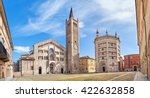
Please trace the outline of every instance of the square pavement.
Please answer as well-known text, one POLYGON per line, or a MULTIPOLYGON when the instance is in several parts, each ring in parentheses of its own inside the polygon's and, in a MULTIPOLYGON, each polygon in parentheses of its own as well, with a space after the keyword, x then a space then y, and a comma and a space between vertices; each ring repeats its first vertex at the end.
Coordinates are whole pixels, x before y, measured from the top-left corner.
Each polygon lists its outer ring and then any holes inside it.
POLYGON ((136 74, 134 80, 135 81, 147 81, 147 77, 143 74, 140 72, 136 72, 136 74))

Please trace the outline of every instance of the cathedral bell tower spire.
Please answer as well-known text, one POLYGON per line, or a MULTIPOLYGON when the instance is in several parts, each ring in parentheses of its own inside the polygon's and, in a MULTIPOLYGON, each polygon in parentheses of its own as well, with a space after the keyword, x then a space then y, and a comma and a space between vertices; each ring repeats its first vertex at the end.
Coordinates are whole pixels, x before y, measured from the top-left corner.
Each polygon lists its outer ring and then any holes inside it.
POLYGON ((108 31, 106 29, 106 36, 108 36, 108 31))
POLYGON ((73 10, 73 8, 71 8, 69 18, 70 19, 66 20, 66 60, 67 72, 70 73, 79 73, 79 25, 78 20, 74 19, 73 10))
POLYGON ((117 36, 117 32, 115 32, 115 36, 117 39, 118 34, 117 36))
POLYGON ((96 34, 97 38, 99 36, 99 32, 97 28, 96 34))
POLYGON ((74 18, 73 12, 73 8, 71 7, 69 18, 74 18))

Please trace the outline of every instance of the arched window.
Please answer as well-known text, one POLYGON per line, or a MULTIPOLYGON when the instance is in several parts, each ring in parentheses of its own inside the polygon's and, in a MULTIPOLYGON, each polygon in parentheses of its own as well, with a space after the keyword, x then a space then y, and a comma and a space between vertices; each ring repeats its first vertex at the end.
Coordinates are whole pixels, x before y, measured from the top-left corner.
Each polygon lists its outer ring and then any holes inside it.
POLYGON ((115 65, 114 62, 110 65, 114 66, 115 65))
POLYGON ((55 59, 54 58, 54 54, 51 54, 50 56, 50 60, 54 61, 55 59))
POLYGON ((50 54, 54 54, 54 49, 52 48, 50 48, 49 51, 50 54))
POLYGON ((51 61, 54 61, 55 59, 55 52, 53 48, 50 48, 49 51, 49 57, 51 61))
POLYGON ((105 64, 106 63, 102 63, 103 67, 105 64))

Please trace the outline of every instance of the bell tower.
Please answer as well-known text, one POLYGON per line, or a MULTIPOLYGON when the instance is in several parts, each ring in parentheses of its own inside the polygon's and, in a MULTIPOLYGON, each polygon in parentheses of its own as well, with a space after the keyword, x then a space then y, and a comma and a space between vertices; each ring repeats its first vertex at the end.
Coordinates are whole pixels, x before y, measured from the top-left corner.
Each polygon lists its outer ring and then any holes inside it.
POLYGON ((67 72, 70 73, 78 73, 79 71, 79 32, 78 19, 76 20, 74 19, 73 10, 71 7, 69 18, 70 19, 66 20, 66 58, 67 72))

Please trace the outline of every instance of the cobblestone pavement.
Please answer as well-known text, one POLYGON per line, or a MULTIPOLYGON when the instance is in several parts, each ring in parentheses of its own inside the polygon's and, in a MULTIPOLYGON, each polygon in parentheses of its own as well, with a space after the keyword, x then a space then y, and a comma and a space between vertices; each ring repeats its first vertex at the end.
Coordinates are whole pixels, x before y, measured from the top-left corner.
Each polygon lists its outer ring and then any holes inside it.
POLYGON ((135 76, 134 81, 147 81, 147 77, 140 72, 137 72, 135 76))
POLYGON ((10 77, 5 77, 7 78, 0 79, 0 81, 12 81, 14 80, 10 77))
POLYGON ((83 74, 56 74, 46 75, 42 75, 28 76, 18 77, 14 80, 21 81, 131 81, 135 80, 135 77, 137 72, 115 72, 111 73, 99 73, 83 74))
POLYGON ((8 77, 4 79, 0 79, 0 81, 13 81, 11 80, 18 81, 147 81, 147 79, 145 75, 144 75, 140 72, 114 72, 112 73, 98 73, 82 74, 58 74, 44 75, 40 75, 30 76, 16 77, 15 79, 9 78, 11 77, 8 77))

